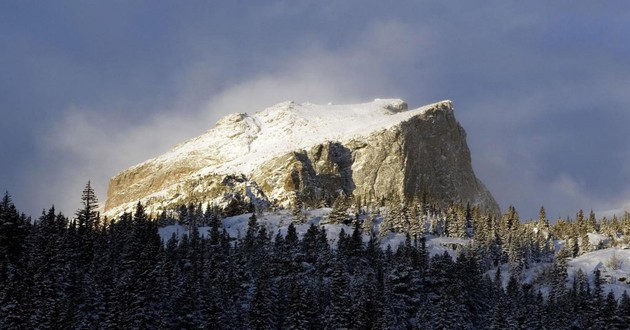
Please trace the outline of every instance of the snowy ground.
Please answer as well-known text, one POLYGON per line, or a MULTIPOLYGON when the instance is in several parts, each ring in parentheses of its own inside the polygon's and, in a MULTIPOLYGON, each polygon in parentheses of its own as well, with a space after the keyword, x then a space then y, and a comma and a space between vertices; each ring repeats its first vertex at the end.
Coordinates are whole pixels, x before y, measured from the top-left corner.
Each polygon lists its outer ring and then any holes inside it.
MULTIPOLYGON (((332 247, 336 246, 338 236, 342 229, 350 236, 354 228, 350 225, 334 224, 322 224, 331 210, 330 208, 321 208, 308 211, 306 223, 295 226, 299 236, 303 236, 312 224, 326 229, 328 240, 332 247)), ((290 212, 286 210, 265 213, 258 219, 259 225, 266 227, 268 233, 274 236, 279 232, 283 235, 286 235, 287 229, 293 218, 290 212)), ((468 244, 469 240, 456 238, 429 236, 427 238, 427 246, 430 255, 443 254, 446 250, 452 257, 456 257, 456 247, 468 244)), ((244 237, 247 230, 247 222, 252 213, 249 213, 223 219, 223 226, 231 237, 244 237)), ((184 235, 188 233, 188 229, 181 225, 171 225, 159 229, 159 233, 162 239, 166 242, 174 234, 180 238, 184 235)), ((385 249, 388 245, 395 250, 401 244, 405 242, 406 238, 405 234, 395 233, 390 233, 386 236, 381 238, 381 246, 385 249)), ((200 227, 199 231, 202 236, 207 235, 210 229, 209 227, 200 227)), ((375 233, 378 233, 378 226, 381 218, 377 218, 374 222, 373 229, 375 233)), ((367 243, 370 238, 368 233, 364 232, 363 239, 367 243)))
MULTIPOLYGON (((592 283, 595 269, 600 269, 602 278, 606 283, 604 287, 604 292, 611 290, 619 297, 625 289, 630 291, 630 249, 609 248, 591 252, 568 261, 568 271, 569 281, 567 285, 571 285, 575 273, 579 268, 587 275, 592 283)), ((299 236, 303 236, 312 224, 325 228, 331 247, 335 248, 338 236, 342 229, 349 235, 353 232, 353 226, 333 224, 322 224, 331 210, 330 208, 322 208, 308 211, 306 223, 296 225, 296 230, 299 236)), ((282 235, 286 235, 287 229, 293 218, 288 210, 264 213, 259 219, 259 225, 266 227, 268 233, 274 237, 279 231, 282 235)), ((442 237, 435 237, 428 235, 426 244, 430 255, 443 254, 445 251, 455 258, 456 254, 456 247, 469 244, 469 240, 456 238, 442 237)), ((251 213, 223 219, 223 225, 231 237, 243 237, 247 230, 247 224, 251 213)), ((182 225, 171 225, 159 229, 159 234, 165 242, 174 234, 180 238, 189 231, 182 225)), ((406 235, 398 233, 390 233, 386 236, 381 238, 381 246, 385 249, 388 245, 395 250, 401 244, 405 242, 406 235)), ((524 271, 521 278, 525 283, 534 281, 543 268, 549 266, 548 262, 534 266, 524 271)), ((602 240, 607 239, 604 235, 594 234, 589 234, 589 241, 595 246, 602 240)), ((509 277, 509 267, 505 264, 502 269, 504 284, 506 284, 509 277)), ((202 226, 199 230, 202 236, 206 236, 211 228, 202 226)), ((378 233, 379 217, 374 222, 373 232, 378 233)), ((365 242, 369 241, 369 236, 365 231, 363 238, 365 242)), ((493 276, 495 271, 490 271, 489 275, 493 276)), ((558 248, 562 245, 559 241, 558 248)))
POLYGON ((617 248, 606 248, 608 249, 597 250, 569 260, 568 265, 568 272, 571 279, 575 271, 582 269, 592 282, 595 270, 599 268, 602 278, 606 283, 604 286, 604 292, 611 290, 619 297, 625 289, 630 291, 630 250, 617 248))

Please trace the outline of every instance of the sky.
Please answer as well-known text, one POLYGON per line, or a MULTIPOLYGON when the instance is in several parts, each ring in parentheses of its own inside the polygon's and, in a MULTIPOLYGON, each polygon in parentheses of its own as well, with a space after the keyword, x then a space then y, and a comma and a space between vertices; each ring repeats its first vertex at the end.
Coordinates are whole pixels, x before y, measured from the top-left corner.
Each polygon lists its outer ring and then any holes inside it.
POLYGON ((81 192, 89 179, 101 202, 106 200, 108 180, 121 170, 161 154, 179 143, 208 131, 224 115, 235 112, 252 113, 282 101, 329 103, 367 102, 377 98, 402 98, 413 108, 445 99, 454 101, 456 117, 465 128, 476 174, 488 187, 503 210, 514 204, 522 219, 536 218, 540 207, 544 205, 549 219, 573 217, 579 209, 594 210, 599 217, 630 210, 630 133, 630 2, 621 1, 358 1, 18 1, 0 1, 0 190, 8 191, 19 210, 36 217, 52 206, 70 216, 80 207, 81 192))

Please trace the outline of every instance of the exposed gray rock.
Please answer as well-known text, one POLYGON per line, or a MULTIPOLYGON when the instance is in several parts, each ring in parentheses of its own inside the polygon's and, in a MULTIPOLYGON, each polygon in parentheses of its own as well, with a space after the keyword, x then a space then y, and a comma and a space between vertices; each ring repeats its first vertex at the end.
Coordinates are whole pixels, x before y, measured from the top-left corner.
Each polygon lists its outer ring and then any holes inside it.
MULTIPOLYGON (((106 215, 114 215, 131 208, 140 199, 151 212, 172 207, 179 203, 196 202, 225 204, 233 194, 240 194, 262 208, 272 204, 290 207, 298 199, 311 206, 330 203, 341 194, 368 202, 377 202, 383 200, 398 201, 419 196, 426 191, 433 199, 462 202, 481 206, 489 211, 499 213, 499 208, 493 197, 473 172, 465 131, 455 119, 451 102, 446 101, 408 112, 406 103, 398 100, 380 101, 378 109, 386 111, 365 124, 374 125, 372 129, 334 139, 324 135, 318 142, 316 132, 327 126, 312 123, 319 119, 293 103, 286 103, 250 117, 245 114, 233 114, 221 120, 215 129, 174 149, 177 156, 162 156, 131 168, 119 174, 111 180, 105 210, 106 215), (223 148, 230 148, 229 137, 241 140, 236 147, 240 153, 256 155, 255 151, 264 146, 264 139, 274 144, 275 131, 279 126, 286 139, 301 138, 305 134, 314 134, 316 142, 293 149, 289 146, 273 148, 275 153, 265 152, 252 160, 242 155, 235 156, 224 150, 201 150, 200 140, 218 141, 216 136, 226 137, 223 148), (239 161, 237 167, 225 165, 239 161), (389 124, 375 125, 380 120, 389 124), (296 129, 303 129, 307 132, 296 133, 296 129)), ((342 113, 339 120, 345 120, 342 113)))

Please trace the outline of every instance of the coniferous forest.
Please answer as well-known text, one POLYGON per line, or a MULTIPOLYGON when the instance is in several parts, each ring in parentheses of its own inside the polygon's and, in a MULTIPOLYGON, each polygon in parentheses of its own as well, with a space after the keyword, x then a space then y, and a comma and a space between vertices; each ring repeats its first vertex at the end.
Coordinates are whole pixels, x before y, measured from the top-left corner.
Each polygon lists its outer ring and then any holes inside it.
MULTIPOLYGON (((150 216, 139 202, 134 213, 126 213, 115 219, 104 219, 98 215, 96 196, 88 183, 82 195, 83 207, 68 218, 51 208, 35 220, 19 212, 7 192, 0 204, 0 329, 626 329, 630 327, 630 297, 624 292, 618 296, 603 289, 606 280, 597 269, 593 274, 567 273, 567 259, 624 242, 616 239, 594 246, 588 242, 588 232, 620 237, 630 230, 630 217, 596 220, 593 213, 586 217, 581 210, 574 219, 560 219, 550 224, 542 207, 538 220, 523 223, 512 206, 502 215, 488 215, 473 207, 452 204, 441 209, 426 202, 410 202, 376 210, 361 206, 349 212, 338 211, 357 207, 340 202, 332 207, 329 221, 349 224, 353 230, 341 233, 332 245, 323 226, 312 225, 302 234, 292 222, 284 234, 269 231, 259 220, 260 212, 251 212, 246 231, 237 237, 229 236, 221 220, 239 210, 191 205, 154 217, 150 216), (454 253, 432 253, 427 247, 427 237, 456 237, 467 239, 468 244, 455 247, 454 253), (162 239, 158 233, 158 227, 178 222, 190 229, 186 235, 162 239), (390 233, 403 233, 407 239, 395 248, 381 246, 380 239, 390 233), (210 228, 206 235, 199 235, 198 227, 202 224, 210 228), (373 230, 369 223, 376 219, 380 221, 379 230, 373 230), (533 279, 524 275, 534 268, 539 269, 533 279)), ((296 224, 304 223, 306 216, 299 209, 293 212, 296 224)))

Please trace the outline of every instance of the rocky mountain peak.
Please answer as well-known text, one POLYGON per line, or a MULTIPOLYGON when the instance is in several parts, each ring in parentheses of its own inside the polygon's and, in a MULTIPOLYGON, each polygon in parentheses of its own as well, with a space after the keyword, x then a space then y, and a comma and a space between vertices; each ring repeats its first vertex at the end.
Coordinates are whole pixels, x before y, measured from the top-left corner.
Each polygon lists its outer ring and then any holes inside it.
POLYGON ((473 172, 464 130, 455 119, 452 102, 444 101, 410 110, 404 101, 397 99, 376 99, 370 103, 343 105, 319 105, 307 103, 283 102, 250 115, 246 113, 234 113, 223 117, 210 131, 177 146, 167 153, 139 164, 116 175, 110 182, 104 214, 112 215, 131 210, 137 201, 142 201, 150 212, 172 207, 180 203, 196 202, 224 204, 236 195, 261 205, 273 204, 290 207, 297 200, 313 205, 333 200, 341 193, 368 201, 397 198, 411 198, 425 192, 443 200, 469 202, 498 211, 497 203, 473 172), (243 178, 236 182, 227 177, 243 178))

